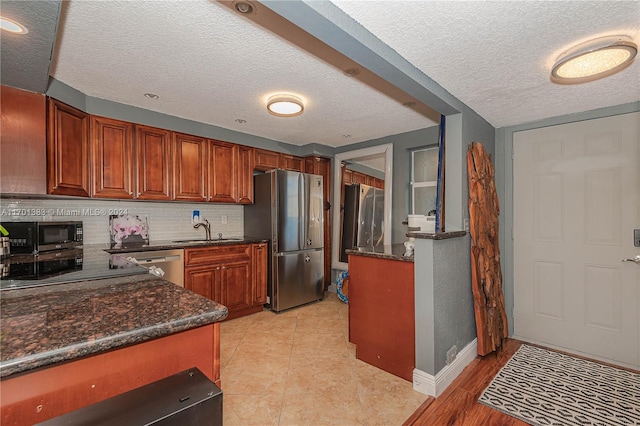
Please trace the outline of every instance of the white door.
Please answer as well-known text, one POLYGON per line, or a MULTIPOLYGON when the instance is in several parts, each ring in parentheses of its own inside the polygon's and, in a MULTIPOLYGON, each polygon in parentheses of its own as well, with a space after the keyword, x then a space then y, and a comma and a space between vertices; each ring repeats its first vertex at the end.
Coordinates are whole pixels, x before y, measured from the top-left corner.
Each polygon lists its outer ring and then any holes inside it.
POLYGON ((640 369, 640 265, 622 260, 640 254, 640 248, 634 247, 633 228, 640 228, 640 142, 639 132, 640 112, 514 133, 514 337, 625 366, 640 369))

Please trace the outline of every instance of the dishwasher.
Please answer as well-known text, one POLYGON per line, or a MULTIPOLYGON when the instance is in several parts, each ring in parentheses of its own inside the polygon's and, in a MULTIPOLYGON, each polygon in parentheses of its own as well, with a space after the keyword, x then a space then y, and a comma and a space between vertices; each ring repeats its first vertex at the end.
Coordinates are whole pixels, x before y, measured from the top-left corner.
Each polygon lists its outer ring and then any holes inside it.
POLYGON ((148 269, 156 275, 179 286, 184 287, 184 249, 175 249, 173 250, 157 250, 121 253, 120 256, 131 260, 148 269), (158 269, 162 270, 164 274, 158 271, 158 269))

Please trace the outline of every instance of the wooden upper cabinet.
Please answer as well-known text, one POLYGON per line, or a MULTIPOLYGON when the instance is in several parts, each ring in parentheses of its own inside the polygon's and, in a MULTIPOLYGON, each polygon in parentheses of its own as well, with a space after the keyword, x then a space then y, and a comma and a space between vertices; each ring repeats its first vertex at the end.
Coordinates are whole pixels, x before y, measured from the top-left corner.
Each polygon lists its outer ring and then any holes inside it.
POLYGON ((136 190, 136 198, 143 200, 171 200, 171 132, 167 130, 140 125, 135 125, 135 154, 137 175, 136 190))
POLYGON ((54 99, 48 99, 47 160, 47 190, 49 194, 89 197, 90 188, 89 181, 89 144, 90 116, 84 112, 80 111, 54 99))
POLYGON ((262 149, 255 148, 255 156, 254 167, 256 170, 265 171, 276 169, 280 167, 280 154, 276 152, 262 149))
POLYGON ((92 160, 93 186, 92 196, 100 198, 108 198, 133 199, 133 123, 101 117, 91 116, 92 141, 91 139, 92 160))
POLYGON ((208 200, 214 202, 219 202, 236 203, 237 191, 238 146, 234 144, 211 140, 209 146, 209 166, 208 170, 209 188, 208 200))
POLYGON ((304 172, 304 160, 303 158, 287 154, 280 154, 280 168, 286 170, 304 172))
POLYGON ((253 171, 254 169, 254 149, 252 148, 240 145, 238 148, 238 164, 237 171, 238 175, 237 188, 238 188, 236 201, 241 204, 252 204, 254 199, 253 171))
POLYGON ((206 201, 207 192, 206 191, 206 165, 208 140, 204 138, 178 133, 173 133, 173 195, 172 199, 176 200, 191 201, 206 201))
POLYGON ((46 99, 44 95, 1 85, 0 90, 0 117, 1 121, 0 144, 0 193, 46 194, 47 189, 46 164, 46 99))
POLYGON ((343 167, 342 169, 343 171, 343 186, 346 185, 351 185, 352 183, 356 183, 353 180, 353 172, 343 167))

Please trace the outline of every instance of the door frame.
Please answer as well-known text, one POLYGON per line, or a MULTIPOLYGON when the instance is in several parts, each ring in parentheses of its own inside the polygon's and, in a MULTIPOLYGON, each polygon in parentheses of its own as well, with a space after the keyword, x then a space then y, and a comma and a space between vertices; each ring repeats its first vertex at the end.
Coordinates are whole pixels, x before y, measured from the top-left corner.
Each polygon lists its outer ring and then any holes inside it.
POLYGON ((510 337, 514 332, 514 272, 513 205, 513 184, 514 180, 513 167, 513 134, 516 132, 607 117, 636 112, 640 112, 640 101, 627 104, 589 111, 583 113, 554 117, 530 123, 496 129, 495 152, 494 162, 495 166, 495 177, 496 189, 500 201, 501 209, 499 221, 500 233, 499 242, 501 249, 503 284, 503 290, 510 337))

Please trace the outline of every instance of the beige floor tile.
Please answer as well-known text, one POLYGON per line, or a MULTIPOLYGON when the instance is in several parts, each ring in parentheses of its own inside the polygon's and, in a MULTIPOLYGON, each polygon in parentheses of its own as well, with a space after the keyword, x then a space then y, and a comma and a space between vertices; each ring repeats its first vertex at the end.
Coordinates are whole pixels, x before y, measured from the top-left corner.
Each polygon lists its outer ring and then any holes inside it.
POLYGON ((341 302, 335 294, 325 294, 325 300, 278 314, 268 311, 221 323, 221 378, 224 395, 224 425, 314 425, 401 425, 427 397, 414 391, 411 383, 356 359, 356 346, 348 342, 348 306, 341 302))
POLYGON ((316 426, 331 425, 348 426, 365 424, 365 418, 359 398, 355 395, 339 395, 323 392, 318 393, 309 393, 287 394, 284 395, 282 410, 279 424, 283 426, 292 426, 296 425, 305 426, 311 425, 316 426))
POLYGON ((331 303, 321 302, 307 305, 298 309, 298 318, 309 317, 318 317, 326 319, 339 318, 338 305, 331 303))
POLYGON ((221 335, 226 333, 235 334, 242 333, 246 332, 249 327, 254 319, 252 315, 234 319, 222 322, 220 325, 221 335))
POLYGON ((354 372, 357 382, 358 392, 360 395, 367 394, 379 394, 398 393, 407 390, 412 390, 412 383, 371 365, 359 360, 354 360, 354 372))
POLYGON ((266 356, 262 356, 258 358, 254 356, 241 356, 237 352, 221 373, 222 389, 225 395, 242 394, 283 394, 290 360, 289 358, 275 358, 266 356))
POLYGON ((343 335, 340 331, 339 333, 315 334, 296 333, 293 344, 292 353, 292 357, 333 358, 348 357, 347 344, 343 335))
POLYGON ((315 334, 319 333, 326 334, 335 334, 343 330, 343 323, 341 319, 336 317, 330 318, 326 318, 311 316, 304 316, 297 319, 296 333, 302 333, 315 334))
POLYGON ((355 360, 347 358, 338 358, 330 360, 305 357, 292 358, 289 369, 287 379, 285 383, 285 394, 295 393, 324 392, 343 395, 352 395, 357 393, 357 388, 354 371, 355 367, 355 360))
POLYGON ((236 425, 241 426, 259 426, 278 425, 282 405, 283 395, 276 394, 254 395, 232 395, 224 394, 223 399, 223 422, 225 426, 232 426, 236 425))
POLYGON ((269 336, 261 336, 253 338, 246 335, 244 339, 240 342, 235 351, 234 356, 239 357, 251 358, 255 362, 260 362, 263 356, 281 358, 285 357, 288 358, 291 356, 293 341, 292 336, 279 336, 275 335, 269 336))
POLYGON ((238 333, 234 334, 228 333, 223 334, 225 335, 221 335, 220 342, 220 349, 221 369, 224 369, 226 365, 229 361, 233 355, 236 349, 243 338, 243 334, 238 333))

